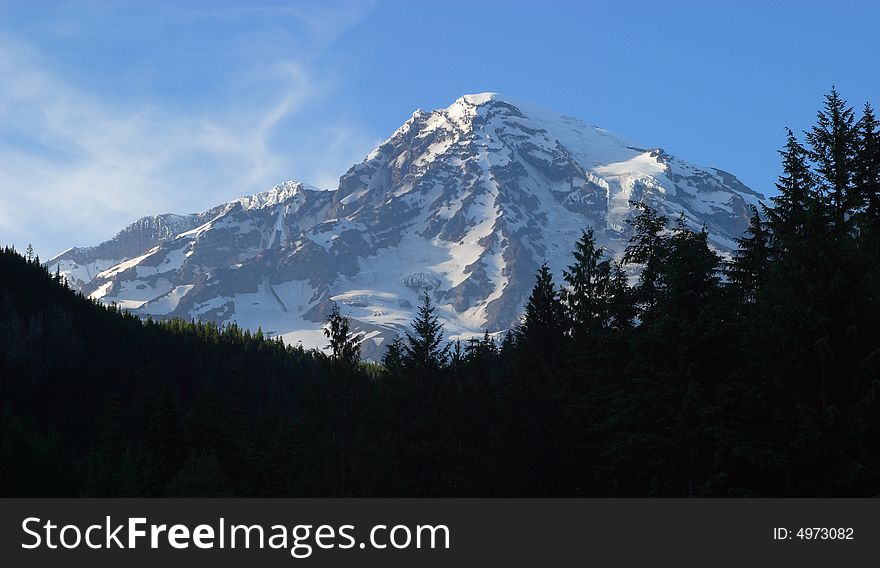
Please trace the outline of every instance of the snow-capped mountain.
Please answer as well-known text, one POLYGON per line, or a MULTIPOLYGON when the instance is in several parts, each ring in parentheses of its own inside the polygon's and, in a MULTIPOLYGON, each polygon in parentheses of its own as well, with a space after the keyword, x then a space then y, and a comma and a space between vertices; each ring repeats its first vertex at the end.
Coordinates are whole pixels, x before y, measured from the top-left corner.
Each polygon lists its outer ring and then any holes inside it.
POLYGON ((335 302, 365 336, 365 354, 380 355, 385 342, 409 324, 421 293, 427 290, 435 299, 449 336, 456 337, 505 330, 516 324, 540 263, 547 261, 556 274, 571 261, 570 252, 583 229, 593 226, 600 244, 617 256, 628 242, 631 201, 645 201, 674 219, 681 213, 693 227, 707 226, 713 246, 728 251, 747 224, 748 206, 764 198, 722 170, 694 166, 657 148, 646 148, 580 120, 494 93, 462 96, 446 109, 416 112, 382 144, 341 177, 337 190, 325 191, 297 182, 286 182, 263 193, 230 201, 202 213, 184 216, 166 215, 141 219, 97 247, 71 249, 47 262, 87 295, 146 316, 177 316, 237 324, 321 348, 326 342, 321 332, 324 319, 335 302))

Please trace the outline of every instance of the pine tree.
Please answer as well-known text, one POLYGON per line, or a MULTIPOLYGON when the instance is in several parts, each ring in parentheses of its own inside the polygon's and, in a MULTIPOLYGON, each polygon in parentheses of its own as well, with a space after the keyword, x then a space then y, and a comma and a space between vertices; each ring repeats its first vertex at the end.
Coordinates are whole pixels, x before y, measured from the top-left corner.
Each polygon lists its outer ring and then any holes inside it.
POLYGON ((34 252, 34 248, 30 242, 27 246, 25 253, 25 257, 28 262, 33 262, 34 256, 35 256, 34 252))
POLYGON ((465 359, 465 351, 462 347, 461 342, 458 338, 457 340, 451 343, 450 356, 450 366, 454 372, 456 371, 460 372, 465 359))
POLYGON ((535 352, 549 357, 551 353, 556 352, 563 343, 566 329, 568 325, 558 291, 552 280, 552 276, 546 263, 540 267, 536 280, 525 309, 525 315, 519 331, 519 341, 535 352))
POLYGON ((350 334, 350 319, 340 313, 338 306, 334 305, 325 328, 324 333, 331 343, 327 346, 331 349, 333 360, 347 366, 352 366, 356 365, 360 358, 360 346, 357 337, 350 334))
POLYGON ((660 267, 666 252, 665 247, 666 239, 664 235, 668 219, 646 204, 639 202, 631 203, 638 212, 629 222, 635 231, 625 250, 623 258, 624 263, 631 263, 640 264, 642 268, 639 277, 639 285, 635 291, 635 298, 641 306, 641 318, 644 323, 653 319, 657 301, 657 290, 660 267))
POLYGON ((657 280, 659 307, 665 316, 680 319, 695 318, 700 312, 704 302, 717 288, 719 282, 718 271, 720 257, 708 247, 708 233, 705 227, 699 231, 694 231, 686 226, 682 218, 668 239, 657 280))
POLYGON ((494 339, 490 335, 486 328, 483 338, 481 342, 481 347, 484 351, 494 355, 498 353, 498 347, 494 339))
POLYGON ((768 225, 772 233, 772 247, 777 255, 793 244, 802 239, 807 225, 809 215, 818 214, 823 210, 822 203, 817 194, 815 179, 808 163, 808 152, 798 141, 791 129, 786 129, 787 139, 785 147, 779 152, 782 157, 783 173, 776 185, 779 195, 772 197, 773 207, 764 207, 764 212, 768 219, 768 225))
POLYGON ((859 144, 856 159, 854 182, 854 189, 858 196, 858 202, 862 209, 863 221, 863 226, 873 232, 875 236, 880 236, 880 127, 870 104, 866 102, 863 115, 858 124, 859 144))
POLYGON ((412 332, 407 332, 403 361, 404 367, 411 371, 422 372, 432 375, 447 365, 449 355, 450 345, 444 345, 442 326, 436 314, 436 310, 431 301, 429 294, 425 292, 416 317, 412 323, 412 332))
POLYGON ((611 264, 609 260, 603 259, 604 251, 595 245, 594 230, 590 228, 582 234, 573 253, 575 262, 564 271, 564 279, 568 286, 562 293, 572 327, 572 333, 577 338, 597 333, 605 329, 608 324, 609 297, 611 284, 611 264))
POLYGON ((504 335, 499 350, 502 360, 510 362, 513 354, 516 348, 517 340, 517 334, 513 329, 509 329, 504 335))
POLYGON ((608 308, 609 326, 612 330, 619 332, 631 329, 638 311, 635 304, 628 277, 622 260, 613 264, 609 285, 609 304, 608 308))
POLYGON ((811 147, 810 157, 816 164, 825 196, 829 201, 835 214, 835 223, 842 224, 846 214, 859 205, 853 200, 858 197, 852 191, 853 168, 858 140, 858 134, 853 111, 840 96, 835 87, 831 93, 825 96, 824 110, 819 110, 817 124, 805 135, 811 147))
POLYGON ((386 372, 392 375, 399 375, 403 368, 404 347, 402 338, 399 336, 395 336, 394 340, 389 344, 383 357, 382 362, 386 372))
POLYGON ((732 260, 727 264, 726 275, 730 282, 737 290, 742 300, 748 303, 754 302, 760 289, 764 286, 767 279, 770 261, 769 235, 756 207, 750 204, 752 213, 750 217, 746 235, 737 239, 738 249, 734 251, 732 260))
POLYGON ((471 337, 467 342, 464 349, 464 360, 470 363, 481 363, 493 358, 498 354, 498 346, 486 330, 483 337, 471 337))

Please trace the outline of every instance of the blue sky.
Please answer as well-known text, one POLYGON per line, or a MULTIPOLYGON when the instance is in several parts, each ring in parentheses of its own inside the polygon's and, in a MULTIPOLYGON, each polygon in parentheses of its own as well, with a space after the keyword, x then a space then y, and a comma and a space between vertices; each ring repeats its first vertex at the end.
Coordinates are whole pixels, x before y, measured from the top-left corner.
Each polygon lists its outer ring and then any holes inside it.
POLYGON ((699 164, 727 169, 759 192, 770 193, 780 167, 777 157, 785 125, 800 131, 810 126, 824 94, 833 84, 858 108, 867 100, 880 105, 876 34, 880 3, 870 1, 786 2, 715 1, 589 2, 491 0, 250 2, 26 2, 0 0, 0 243, 33 244, 44 259, 71 245, 96 244, 139 216, 169 211, 189 213, 291 178, 332 188, 337 178, 418 109, 444 107, 464 93, 496 91, 551 107, 699 164))

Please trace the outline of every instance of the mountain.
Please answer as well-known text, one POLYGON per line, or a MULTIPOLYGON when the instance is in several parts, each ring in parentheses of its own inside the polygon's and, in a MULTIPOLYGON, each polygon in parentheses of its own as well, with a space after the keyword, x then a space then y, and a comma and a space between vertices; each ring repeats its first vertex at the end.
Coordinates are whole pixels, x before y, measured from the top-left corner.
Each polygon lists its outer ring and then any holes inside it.
POLYGON ((645 147, 570 116, 493 93, 462 96, 446 109, 416 112, 383 143, 341 177, 337 189, 327 192, 292 180, 253 196, 239 198, 201 213, 183 216, 164 215, 142 219, 96 247, 70 249, 47 262, 89 297, 115 303, 141 316, 173 316, 236 323, 309 346, 323 346, 322 324, 335 302, 353 321, 353 328, 365 335, 364 354, 378 357, 387 341, 407 327, 423 292, 431 293, 450 338, 507 330, 517 323, 539 265, 546 261, 557 275, 570 261, 570 252, 583 229, 592 225, 600 245, 620 256, 630 235, 631 201, 644 201, 674 219, 682 215, 690 227, 707 227, 712 245, 722 251, 731 250, 747 224, 748 206, 764 198, 723 170, 692 165, 658 148, 645 147))

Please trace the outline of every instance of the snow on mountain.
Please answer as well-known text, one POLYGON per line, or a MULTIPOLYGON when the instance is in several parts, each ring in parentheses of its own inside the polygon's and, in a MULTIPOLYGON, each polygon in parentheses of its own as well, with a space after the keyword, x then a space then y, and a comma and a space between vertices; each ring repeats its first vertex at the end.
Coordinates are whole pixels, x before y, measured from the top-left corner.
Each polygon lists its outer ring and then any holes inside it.
POLYGON ((223 323, 231 321, 313 347, 323 347, 322 323, 335 303, 366 337, 365 354, 378 357, 387 341, 408 326, 422 293, 430 292, 451 338, 506 330, 516 324, 540 263, 546 261, 557 275, 570 261, 570 251, 584 228, 593 226, 600 244, 615 256, 621 254, 629 236, 630 201, 644 201, 673 218, 682 214, 692 227, 707 227, 713 247, 728 251, 746 226, 749 206, 764 198, 722 170, 694 166, 657 148, 647 148, 572 117, 493 93, 462 96, 446 109, 417 112, 360 163, 343 175, 336 190, 326 191, 289 181, 263 193, 234 200, 202 213, 185 216, 166 215, 142 219, 96 247, 70 249, 48 262, 84 293, 103 302, 114 302, 138 315, 191 317, 223 323))

